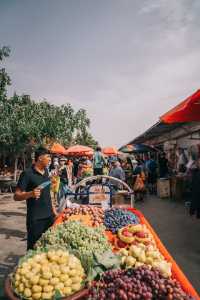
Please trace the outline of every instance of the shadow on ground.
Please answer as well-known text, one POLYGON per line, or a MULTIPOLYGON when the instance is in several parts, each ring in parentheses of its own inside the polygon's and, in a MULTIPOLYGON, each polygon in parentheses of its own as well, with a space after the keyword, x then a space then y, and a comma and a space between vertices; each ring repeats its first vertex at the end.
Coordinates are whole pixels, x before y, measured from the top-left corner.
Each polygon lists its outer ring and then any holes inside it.
POLYGON ((24 238, 25 235, 25 231, 17 230, 6 228, 0 228, 0 235, 6 235, 5 239, 9 239, 15 237, 20 238, 24 238))
POLYGON ((0 212, 0 215, 7 216, 5 217, 17 216, 21 216, 25 217, 26 215, 26 213, 16 212, 11 211, 8 211, 4 212, 0 212))

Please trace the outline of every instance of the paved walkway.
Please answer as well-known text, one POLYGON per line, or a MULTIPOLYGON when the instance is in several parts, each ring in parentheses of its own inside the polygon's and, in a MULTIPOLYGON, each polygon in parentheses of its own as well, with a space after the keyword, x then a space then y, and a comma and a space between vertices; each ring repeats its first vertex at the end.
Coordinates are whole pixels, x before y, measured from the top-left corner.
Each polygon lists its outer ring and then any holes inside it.
POLYGON ((197 291, 200 294, 200 220, 198 220, 194 217, 191 218, 185 208, 183 203, 177 202, 171 201, 173 200, 160 199, 156 197, 152 197, 145 199, 144 203, 136 203, 136 207, 141 210, 159 236, 163 243, 190 281, 197 291))
POLYGON ((5 275, 11 272, 13 268, 16 264, 20 256, 24 255, 26 247, 26 241, 23 240, 26 232, 25 228, 25 224, 26 208, 24 202, 14 202, 12 194, 7 194, 5 195, 0 195, 0 299, 6 299, 3 296, 3 280, 5 275))

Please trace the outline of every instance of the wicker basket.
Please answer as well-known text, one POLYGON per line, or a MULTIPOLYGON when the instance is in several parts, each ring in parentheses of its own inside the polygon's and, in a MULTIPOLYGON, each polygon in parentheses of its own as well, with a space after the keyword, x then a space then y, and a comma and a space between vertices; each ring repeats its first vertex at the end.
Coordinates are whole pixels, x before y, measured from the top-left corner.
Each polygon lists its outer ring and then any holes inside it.
MULTIPOLYGON (((5 296, 10 300, 19 300, 21 299, 17 297, 13 291, 11 286, 11 282, 9 277, 8 276, 5 280, 4 287, 5 296)), ((62 298, 62 300, 86 300, 88 297, 88 289, 82 289, 82 290, 68 297, 62 298)))

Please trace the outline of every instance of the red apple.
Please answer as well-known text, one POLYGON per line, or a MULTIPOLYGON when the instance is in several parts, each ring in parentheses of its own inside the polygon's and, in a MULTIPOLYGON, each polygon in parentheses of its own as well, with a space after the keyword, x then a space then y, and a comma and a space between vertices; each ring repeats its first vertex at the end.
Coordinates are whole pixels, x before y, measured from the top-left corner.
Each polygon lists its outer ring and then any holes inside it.
POLYGON ((126 248, 127 244, 120 240, 118 240, 117 243, 118 248, 126 248))
POLYGON ((131 232, 130 232, 126 229, 125 228, 122 232, 123 235, 127 237, 132 237, 133 236, 131 232))
POLYGON ((144 239, 142 238, 147 238, 148 237, 148 233, 143 232, 145 231, 139 231, 141 232, 136 232, 135 235, 136 236, 139 238, 144 239))

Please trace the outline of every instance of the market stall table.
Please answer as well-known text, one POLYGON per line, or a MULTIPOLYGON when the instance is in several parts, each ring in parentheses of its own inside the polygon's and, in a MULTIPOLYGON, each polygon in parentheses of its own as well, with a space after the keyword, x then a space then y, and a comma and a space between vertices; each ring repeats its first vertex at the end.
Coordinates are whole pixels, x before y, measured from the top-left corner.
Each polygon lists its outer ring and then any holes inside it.
MULTIPOLYGON (((154 238, 156 242, 156 244, 160 252, 164 257, 166 260, 172 264, 172 276, 178 281, 179 281, 184 291, 190 295, 196 300, 200 300, 200 297, 196 291, 191 284, 175 261, 169 253, 150 224, 144 216, 140 211, 134 208, 129 208, 125 207, 123 208, 137 215, 140 220, 141 224, 145 224, 150 231, 154 238)), ((54 225, 61 224, 64 220, 64 214, 62 213, 56 220, 54 225)), ((111 232, 108 232, 107 236, 107 238, 108 236, 111 240, 113 236, 111 232)))
POLYGON ((10 192, 14 191, 12 189, 14 185, 15 187, 16 182, 14 180, 11 176, 0 176, 0 192, 4 191, 5 190, 9 191, 10 192))
MULTIPOLYGON (((185 292, 193 298, 190 298, 196 300, 200 299, 199 295, 197 293, 190 282, 189 281, 183 273, 160 240, 156 233, 147 220, 141 212, 134 208, 127 208, 122 211, 126 212, 129 211, 130 215, 132 212, 132 217, 136 218, 135 221, 137 218, 137 223, 133 223, 135 224, 139 224, 144 225, 148 229, 152 236, 156 244, 156 246, 159 251, 164 258, 168 263, 171 263, 172 269, 171 268, 172 274, 172 278, 176 279, 180 284, 182 288, 185 292)), ((19 298, 13 298, 13 292, 12 294, 9 278, 8 280, 7 278, 5 287, 7 295, 10 299, 15 300, 19 298)), ((80 291, 80 293, 78 297, 74 298, 75 294, 68 298, 65 299, 70 300, 74 299, 78 300, 87 298, 87 288, 85 289, 84 290, 82 295, 80 291)), ((111 232, 112 231, 108 231, 108 229, 107 225, 106 225, 107 229, 104 234, 108 239, 111 242, 113 238, 117 237, 116 233, 115 235, 116 230, 111 232)), ((56 230, 56 225, 60 224, 66 221, 66 217, 64 212, 59 215, 54 225, 56 230)), ((85 208, 82 208, 82 211, 85 212, 85 208)), ((65 226, 70 223, 66 222, 64 226, 65 226)), ((104 219, 104 224, 106 224, 106 219, 104 219)), ((129 224, 133 224, 132 220, 129 224)), ((110 210, 106 211, 110 213, 110 210)))

